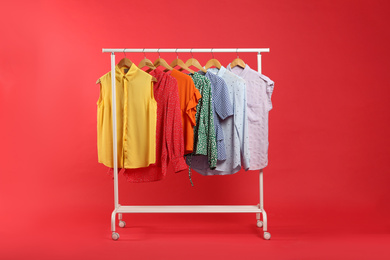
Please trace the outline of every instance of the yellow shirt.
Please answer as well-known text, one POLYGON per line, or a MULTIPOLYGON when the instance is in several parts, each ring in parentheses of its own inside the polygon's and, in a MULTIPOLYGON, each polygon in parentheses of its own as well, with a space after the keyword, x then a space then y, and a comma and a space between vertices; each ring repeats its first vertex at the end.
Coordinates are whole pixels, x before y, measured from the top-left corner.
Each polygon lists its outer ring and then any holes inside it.
MULTIPOLYGON (((134 63, 126 73, 124 68, 115 67, 116 89, 116 108, 117 130, 118 168, 135 168, 146 167, 155 162, 156 142, 156 121, 157 103, 154 98, 152 76, 138 68, 134 63)), ((114 167, 113 160, 113 140, 112 117, 112 100, 111 71, 100 78, 100 96, 97 105, 98 162, 112 168, 114 167)))

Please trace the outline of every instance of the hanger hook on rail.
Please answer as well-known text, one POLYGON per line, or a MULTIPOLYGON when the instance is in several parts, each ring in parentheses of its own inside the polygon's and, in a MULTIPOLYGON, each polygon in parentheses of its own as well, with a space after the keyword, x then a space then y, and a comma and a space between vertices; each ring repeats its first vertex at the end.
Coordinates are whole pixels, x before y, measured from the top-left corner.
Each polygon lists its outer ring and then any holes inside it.
POLYGON ((175 50, 177 57, 177 59, 179 59, 177 50, 179 49, 177 49, 175 50))
POLYGON ((157 51, 159 56, 159 58, 161 58, 160 55, 160 51, 159 53, 160 47, 157 51))
POLYGON ((239 58, 238 51, 238 47, 236 50, 237 58, 239 58))
POLYGON ((190 52, 193 59, 193 55, 192 50, 193 50, 192 48, 190 52))
POLYGON ((213 48, 211 50, 212 57, 214 60, 213 48))
POLYGON ((144 59, 146 59, 146 57, 145 48, 143 49, 144 59))
POLYGON ((126 48, 124 48, 123 52, 126 59, 126 51, 125 53, 126 48))

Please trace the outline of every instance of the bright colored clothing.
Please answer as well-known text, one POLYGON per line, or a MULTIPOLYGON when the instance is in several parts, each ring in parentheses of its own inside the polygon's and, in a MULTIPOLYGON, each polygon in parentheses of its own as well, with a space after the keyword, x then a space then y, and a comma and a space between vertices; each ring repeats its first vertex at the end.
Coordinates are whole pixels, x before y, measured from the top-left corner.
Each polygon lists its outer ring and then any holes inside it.
POLYGON ((160 180, 166 176, 168 163, 171 162, 176 172, 188 169, 184 159, 184 147, 183 132, 178 87, 176 79, 170 76, 159 69, 155 69, 149 73, 157 79, 157 83, 154 84, 154 97, 157 102, 157 117, 156 140, 156 163, 145 168, 131 169, 125 169, 124 174, 129 182, 148 182, 160 180))
POLYGON ((236 66, 232 69, 229 64, 227 67, 228 70, 243 78, 246 82, 248 116, 249 138, 249 146, 251 161, 249 170, 255 170, 262 169, 268 165, 268 148, 269 144, 268 139, 268 122, 269 112, 272 108, 271 96, 274 88, 274 82, 267 77, 252 69, 247 65, 243 68, 236 66))
POLYGON ((215 73, 223 79, 227 85, 230 100, 234 108, 234 115, 220 122, 223 131, 226 148, 226 160, 222 161, 218 160, 217 165, 215 170, 210 170, 207 164, 201 161, 201 156, 194 156, 191 165, 194 170, 203 175, 224 175, 233 174, 241 170, 241 166, 246 170, 248 170, 250 165, 249 143, 248 130, 248 119, 246 110, 247 106, 246 98, 246 89, 245 80, 239 77, 222 66, 219 70, 215 68, 208 69, 208 73, 215 73))
POLYGON ((214 124, 216 134, 217 150, 217 157, 218 161, 226 160, 226 151, 224 139, 224 134, 223 130, 221 126, 221 122, 233 114, 233 106, 231 102, 229 97, 228 88, 225 81, 219 76, 208 71, 206 73, 199 71, 198 73, 205 76, 209 79, 211 84, 212 100, 214 124))
POLYGON ((214 121, 212 101, 211 84, 208 78, 196 72, 190 75, 194 82, 196 87, 199 91, 202 97, 200 101, 197 106, 196 113, 196 125, 194 128, 194 150, 189 158, 194 157, 193 155, 207 155, 209 167, 213 170, 216 166, 217 160, 217 149, 215 131, 214 125, 214 121))
MULTIPOLYGON (((117 156, 118 164, 118 168, 133 168, 146 167, 156 162, 156 120, 157 104, 153 94, 153 89, 152 76, 138 68, 134 63, 125 74, 124 68, 115 67, 116 91, 117 146, 118 152, 117 156)), ((98 152, 98 161, 109 167, 113 168, 113 139, 112 116, 112 100, 111 71, 100 78, 101 86, 99 99, 97 103, 97 120, 98 152)))
POLYGON ((195 117, 196 113, 196 108, 201 96, 198 90, 195 86, 193 81, 191 77, 173 68, 170 75, 177 80, 180 102, 181 114, 184 139, 184 154, 188 154, 193 152, 194 128, 196 121, 195 117))

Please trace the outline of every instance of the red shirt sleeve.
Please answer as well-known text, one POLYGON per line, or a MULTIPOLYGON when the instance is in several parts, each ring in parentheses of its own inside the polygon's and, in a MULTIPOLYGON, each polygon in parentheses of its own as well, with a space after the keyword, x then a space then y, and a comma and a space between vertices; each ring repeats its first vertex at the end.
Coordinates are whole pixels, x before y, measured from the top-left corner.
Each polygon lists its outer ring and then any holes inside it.
POLYGON ((167 112, 164 116, 166 121, 165 128, 166 126, 165 133, 166 131, 165 137, 168 153, 169 161, 173 163, 174 168, 175 172, 177 172, 188 169, 184 159, 184 143, 182 122, 181 113, 180 102, 179 98, 178 85, 177 81, 173 77, 169 76, 169 81, 168 102, 167 112))

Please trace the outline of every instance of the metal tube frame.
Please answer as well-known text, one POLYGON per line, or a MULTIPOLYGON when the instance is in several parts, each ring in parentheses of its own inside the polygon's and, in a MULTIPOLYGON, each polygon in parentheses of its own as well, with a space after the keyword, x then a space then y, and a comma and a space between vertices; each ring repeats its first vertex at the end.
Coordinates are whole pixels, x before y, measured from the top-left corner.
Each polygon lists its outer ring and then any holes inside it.
MULTIPOLYGON (((115 220, 118 213, 119 220, 122 220, 122 213, 256 213, 256 218, 259 224, 261 214, 263 220, 262 225, 264 233, 267 233, 267 215, 264 209, 263 184, 263 170, 259 170, 259 196, 260 202, 257 206, 249 205, 198 205, 156 206, 120 206, 119 201, 118 174, 117 152, 116 109, 116 86, 115 77, 111 77, 112 81, 112 107, 113 129, 113 143, 114 177, 114 200, 115 208, 111 215, 111 229, 114 239, 114 234, 117 235, 115 240, 119 238, 119 236, 116 232, 115 220)), ((115 75, 115 53, 125 52, 132 53, 153 53, 157 52, 162 53, 189 53, 187 52, 196 53, 217 52, 232 53, 255 52, 257 53, 258 70, 261 74, 261 52, 270 52, 269 48, 238 48, 234 49, 226 48, 215 48, 209 49, 207 48, 179 49, 106 49, 103 48, 102 53, 111 53, 111 75, 115 75)))
POLYGON ((166 49, 160 48, 162 49, 141 49, 143 48, 137 49, 130 49, 126 48, 120 49, 116 48, 114 49, 107 48, 103 48, 102 51, 104 53, 121 53, 125 52, 130 53, 144 53, 142 52, 149 53, 176 53, 174 52, 183 53, 199 53, 220 52, 229 53, 227 52, 233 53, 237 52, 241 53, 246 52, 255 52, 259 53, 264 52, 268 52, 271 50, 268 48, 188 48, 184 49, 180 48, 176 49, 172 48, 166 49))

